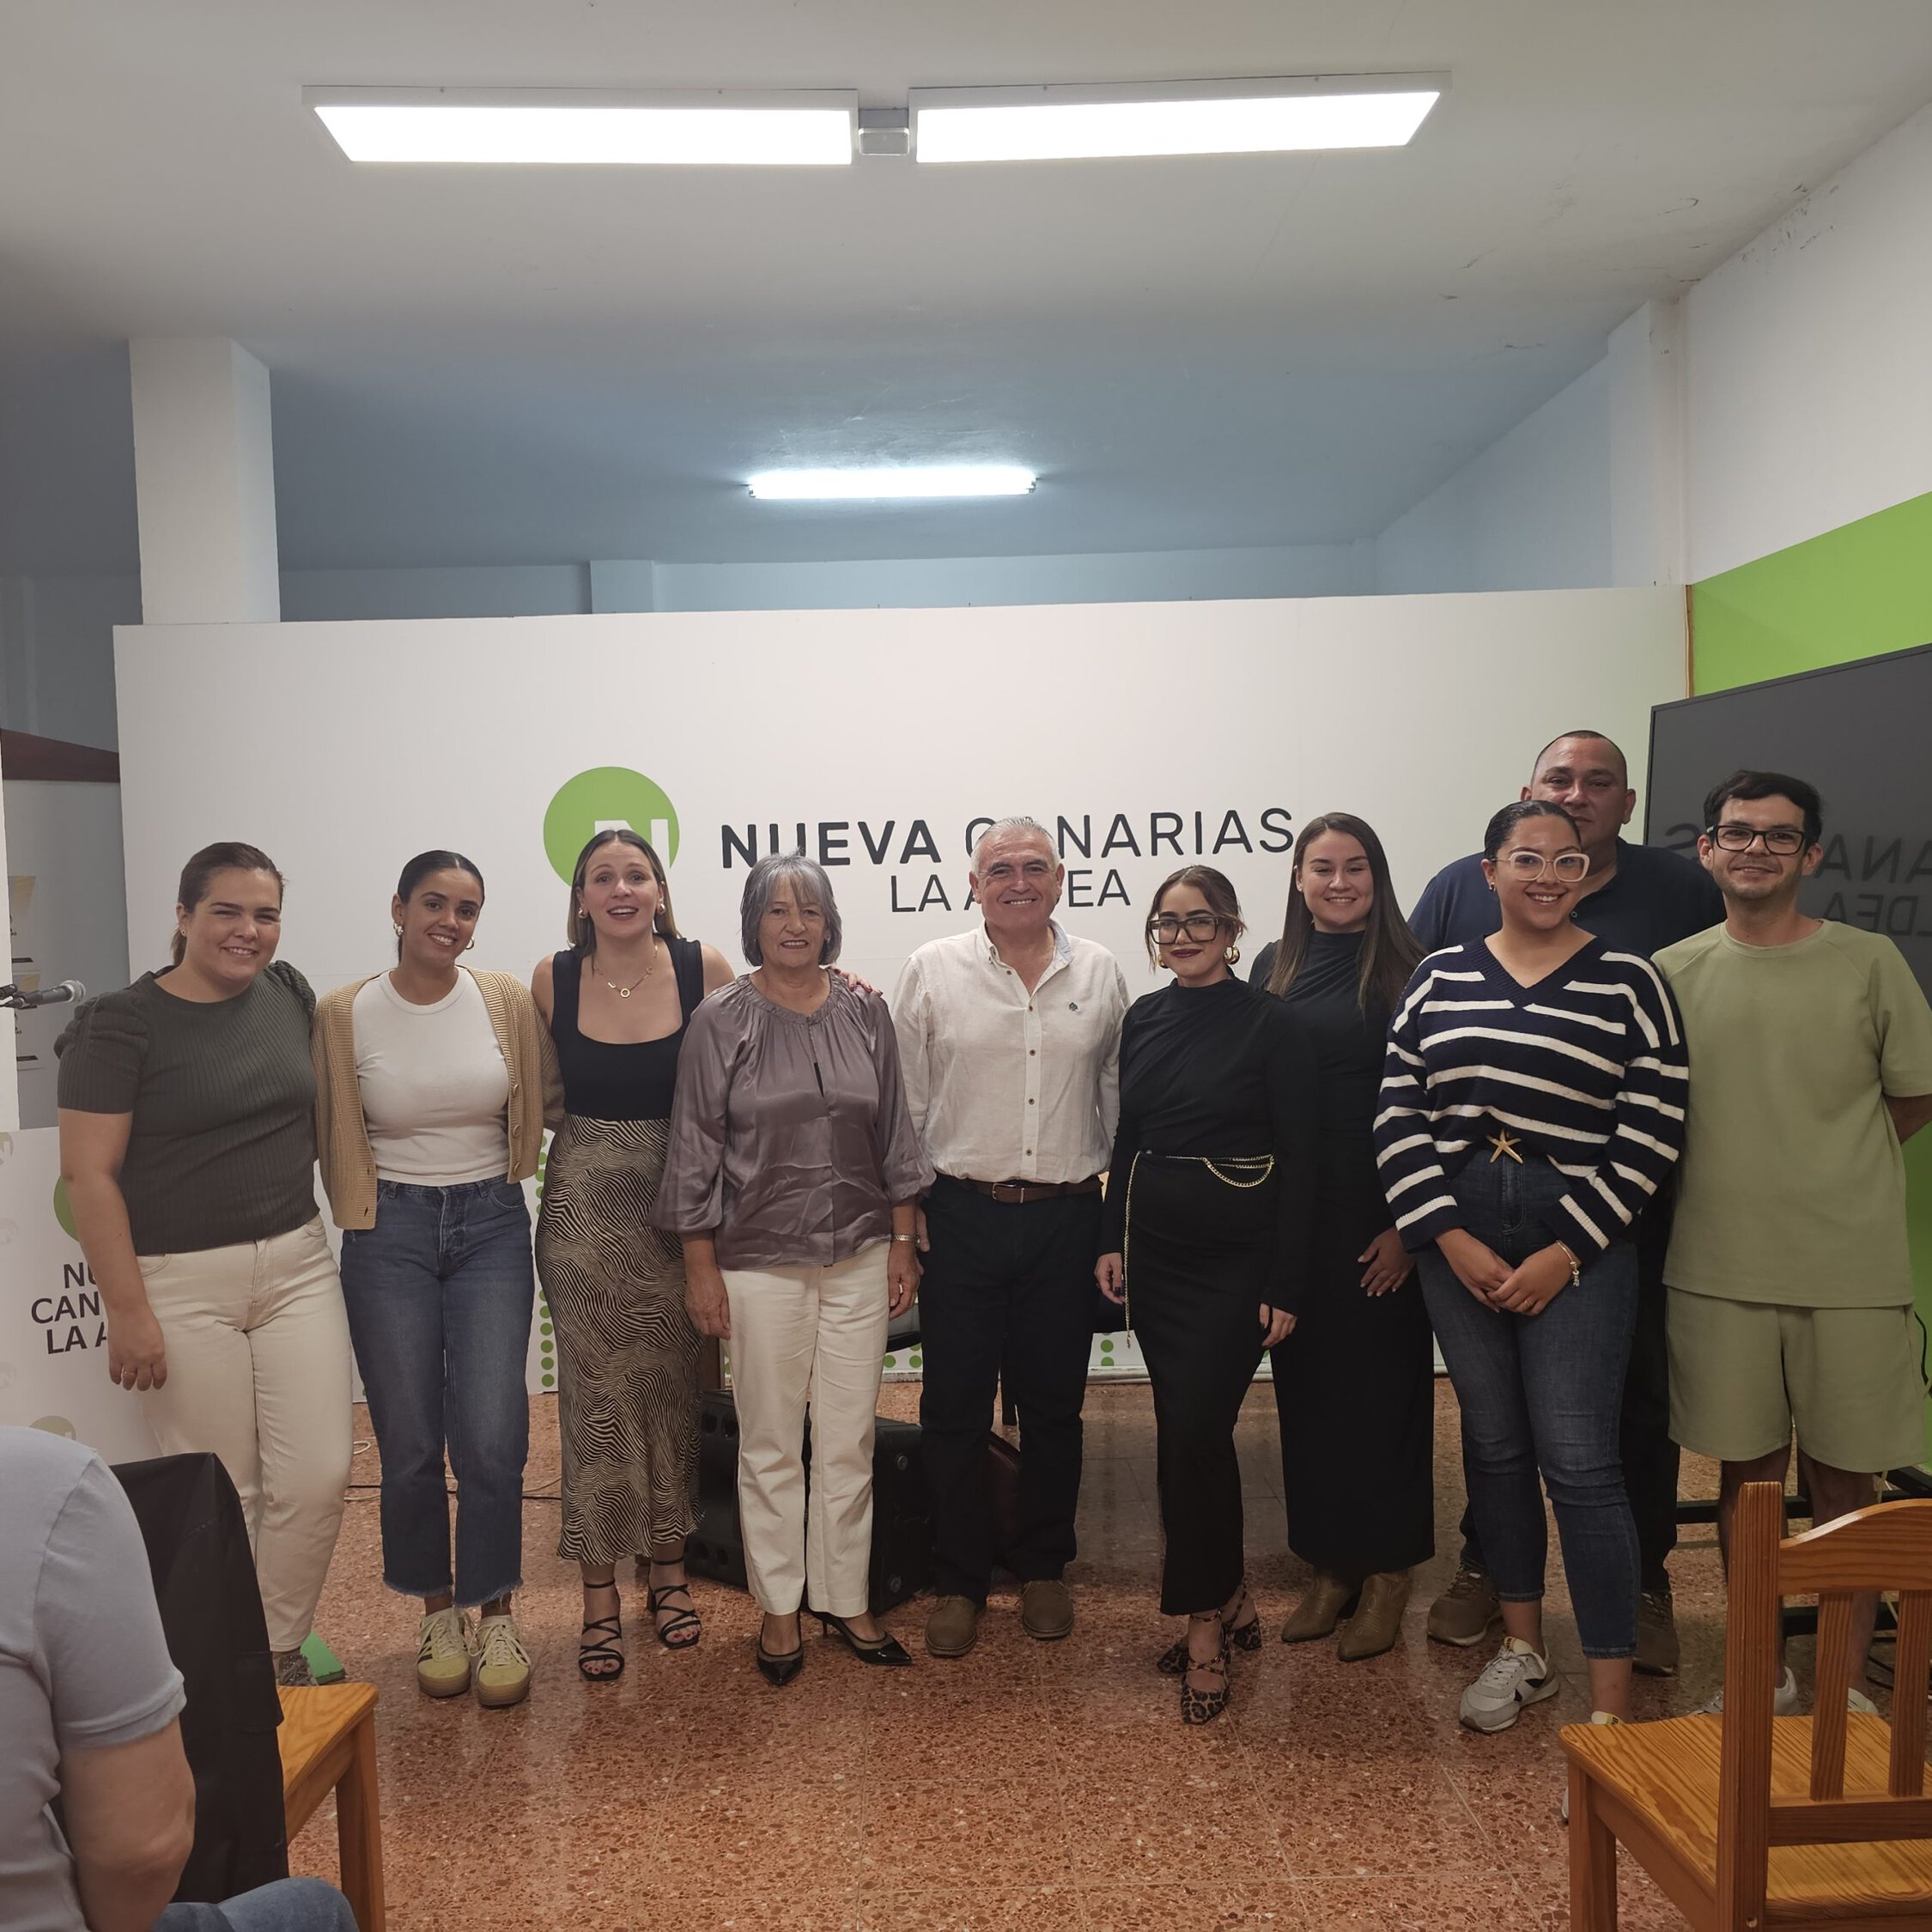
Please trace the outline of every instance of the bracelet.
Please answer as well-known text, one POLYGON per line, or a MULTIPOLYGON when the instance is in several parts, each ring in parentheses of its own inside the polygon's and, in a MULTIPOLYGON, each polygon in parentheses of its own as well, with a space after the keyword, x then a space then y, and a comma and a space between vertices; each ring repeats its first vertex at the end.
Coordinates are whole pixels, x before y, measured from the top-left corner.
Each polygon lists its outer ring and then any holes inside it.
POLYGON ((1582 1273, 1581 1264, 1573 1250, 1564 1242, 1559 1240, 1552 1242, 1568 1262, 1570 1270, 1570 1284, 1572 1287, 1580 1286, 1582 1273))

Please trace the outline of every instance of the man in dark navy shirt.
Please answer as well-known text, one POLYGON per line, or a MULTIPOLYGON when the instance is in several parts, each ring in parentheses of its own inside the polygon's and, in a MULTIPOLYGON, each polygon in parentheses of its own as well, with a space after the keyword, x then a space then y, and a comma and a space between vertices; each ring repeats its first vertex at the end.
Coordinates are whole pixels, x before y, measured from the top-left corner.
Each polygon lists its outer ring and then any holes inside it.
MULTIPOLYGON (((1556 802, 1573 818, 1591 866, 1572 918, 1613 947, 1648 956, 1724 920, 1722 896, 1695 857, 1626 841, 1619 836, 1637 802, 1621 750, 1599 732, 1566 732, 1543 749, 1520 796, 1556 802)), ((1679 1655, 1667 1560, 1675 1546, 1679 1454, 1670 1438, 1662 1262, 1669 1232, 1668 1203, 1660 1200, 1641 1217, 1633 1232, 1639 1259, 1639 1306, 1624 1397, 1620 1442, 1625 1482, 1637 1528, 1642 1587, 1636 1668, 1655 1674, 1673 1674, 1679 1655)), ((1408 921, 1425 951, 1483 940, 1500 927, 1499 903, 1483 876, 1479 854, 1444 867, 1426 886, 1408 921)), ((1463 1549, 1456 1577, 1429 1613, 1428 1634, 1440 1641, 1469 1646, 1483 1640, 1501 1613, 1469 1510, 1462 1517, 1463 1549)))

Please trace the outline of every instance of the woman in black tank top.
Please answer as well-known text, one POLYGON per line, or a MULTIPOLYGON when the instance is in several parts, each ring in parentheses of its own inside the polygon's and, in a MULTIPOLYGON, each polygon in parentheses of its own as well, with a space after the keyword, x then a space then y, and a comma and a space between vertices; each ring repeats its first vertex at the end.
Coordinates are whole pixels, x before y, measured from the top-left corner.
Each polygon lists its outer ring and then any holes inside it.
POLYGON ((538 964, 532 989, 550 1027, 564 1080, 566 1114, 546 1157, 536 1240, 536 1266, 557 1338, 562 1512, 558 1554, 580 1564, 586 1597, 579 1670, 592 1681, 614 1680, 625 1667, 615 1565, 627 1553, 635 1558, 659 1640, 676 1649, 697 1642, 701 1628, 687 1586, 683 1546, 696 1522, 698 1334, 686 1311, 681 1246, 650 1224, 665 1160, 678 1057, 690 1016, 705 995, 733 977, 721 955, 677 933, 662 862, 647 842, 629 829, 595 835, 580 855, 572 880, 568 948, 538 964))

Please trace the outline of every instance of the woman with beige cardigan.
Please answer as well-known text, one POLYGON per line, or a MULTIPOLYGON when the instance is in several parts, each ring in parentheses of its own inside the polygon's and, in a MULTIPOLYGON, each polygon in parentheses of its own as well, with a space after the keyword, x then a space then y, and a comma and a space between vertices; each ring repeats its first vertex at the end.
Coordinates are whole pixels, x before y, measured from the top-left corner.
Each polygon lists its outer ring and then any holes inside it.
POLYGON ((386 1585, 422 1601, 416 1677, 428 1695, 452 1698, 472 1687, 484 1706, 512 1705, 527 1695, 532 1668, 512 1615, 512 1595, 521 1584, 521 1501, 528 1433, 525 1370, 535 1287, 525 1181, 537 1170, 546 1120, 562 1117, 562 1087, 548 1034, 519 979, 462 969, 485 897, 479 870, 459 854, 434 850, 408 862, 392 903, 399 955, 394 969, 331 992, 317 1004, 313 1046, 318 1087, 318 1139, 325 1187, 343 1237, 341 1272, 349 1330, 381 1458, 381 1527, 386 1585), (457 1479, 453 1572, 444 1461, 457 1479))

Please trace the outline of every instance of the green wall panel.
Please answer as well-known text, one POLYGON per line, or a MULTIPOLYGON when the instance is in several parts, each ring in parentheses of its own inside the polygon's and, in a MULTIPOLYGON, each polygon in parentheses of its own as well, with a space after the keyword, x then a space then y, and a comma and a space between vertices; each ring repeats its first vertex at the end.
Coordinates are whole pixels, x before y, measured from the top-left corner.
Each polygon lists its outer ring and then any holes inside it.
MULTIPOLYGON (((1691 589, 1693 694, 1713 692, 1932 642, 1932 494, 1915 499, 1696 584, 1691 589)), ((1920 1316, 1932 1326, 1932 1127, 1927 1127, 1905 1150, 1910 1184, 1910 1230, 1920 1316)), ((1928 1410, 1928 1444, 1932 1450, 1932 1409, 1928 1410)))
POLYGON ((1703 694, 1932 642, 1932 494, 1917 498, 1692 586, 1691 594, 1694 691, 1703 694))

